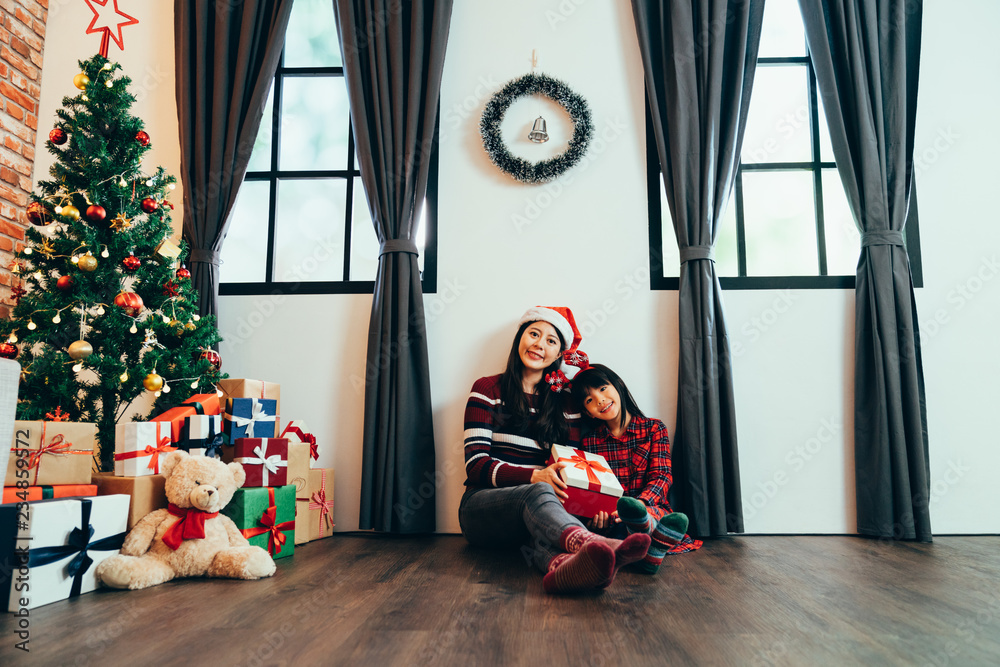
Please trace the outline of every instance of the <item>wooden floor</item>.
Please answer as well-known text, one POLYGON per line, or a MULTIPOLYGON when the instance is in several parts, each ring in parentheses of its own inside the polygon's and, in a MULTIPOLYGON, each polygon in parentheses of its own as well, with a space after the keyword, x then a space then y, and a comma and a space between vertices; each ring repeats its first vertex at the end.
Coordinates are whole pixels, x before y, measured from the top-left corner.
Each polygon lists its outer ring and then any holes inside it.
POLYGON ((764 536, 729 538, 710 542, 698 552, 669 558, 656 578, 625 572, 602 594, 571 597, 548 596, 541 591, 540 578, 516 552, 473 551, 461 537, 391 538, 343 534, 296 548, 294 558, 279 560, 277 576, 264 581, 182 580, 139 592, 99 591, 30 611, 30 656, 14 650, 16 620, 10 613, 0 617, 0 665, 566 665, 1000 665, 1000 536, 940 537, 932 544, 886 543, 850 537, 764 536))

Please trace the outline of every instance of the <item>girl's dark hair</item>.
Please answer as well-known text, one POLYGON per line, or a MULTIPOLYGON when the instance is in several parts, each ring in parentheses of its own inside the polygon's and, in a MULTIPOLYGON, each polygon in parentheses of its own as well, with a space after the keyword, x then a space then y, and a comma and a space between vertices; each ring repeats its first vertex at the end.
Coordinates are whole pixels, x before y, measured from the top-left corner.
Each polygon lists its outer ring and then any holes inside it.
MULTIPOLYGON (((534 322, 526 322, 520 326, 514 338, 508 358, 506 368, 500 378, 500 387, 504 413, 500 418, 507 428, 522 430, 527 422, 533 422, 533 426, 527 429, 540 444, 547 445, 563 442, 569 431, 563 413, 563 404, 562 395, 549 390, 544 380, 544 376, 559 369, 562 358, 561 354, 543 373, 542 388, 537 394, 535 414, 531 415, 529 401, 523 390, 522 379, 525 368, 519 354, 519 345, 524 332, 534 322)), ((557 336, 561 344, 560 352, 566 349, 566 343, 556 328, 557 336)))
POLYGON ((590 418, 583 406, 583 402, 589 389, 598 389, 603 386, 610 385, 617 391, 623 404, 619 416, 619 428, 624 428, 625 424, 626 414, 646 418, 621 378, 609 368, 600 364, 594 364, 579 372, 572 380, 572 394, 574 402, 580 411, 582 418, 586 419, 589 426, 594 427, 597 420, 590 418))

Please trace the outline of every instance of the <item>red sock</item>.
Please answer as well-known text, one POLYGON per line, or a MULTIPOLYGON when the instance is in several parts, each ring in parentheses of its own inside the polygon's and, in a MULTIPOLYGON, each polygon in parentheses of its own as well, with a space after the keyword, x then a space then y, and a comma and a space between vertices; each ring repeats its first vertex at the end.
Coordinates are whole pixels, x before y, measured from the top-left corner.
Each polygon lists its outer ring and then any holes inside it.
POLYGON ((594 540, 582 546, 576 553, 561 554, 552 559, 549 566, 549 571, 543 578, 543 588, 546 593, 571 593, 602 588, 606 587, 613 580, 615 558, 613 550, 608 546, 594 540))
POLYGON ((560 545, 566 552, 573 553, 580 551, 586 544, 595 541, 605 544, 614 551, 615 558, 614 569, 617 570, 624 566, 641 560, 645 557, 651 542, 649 535, 638 533, 631 534, 624 540, 620 540, 604 537, 591 532, 581 527, 572 527, 565 530, 560 539, 560 545))

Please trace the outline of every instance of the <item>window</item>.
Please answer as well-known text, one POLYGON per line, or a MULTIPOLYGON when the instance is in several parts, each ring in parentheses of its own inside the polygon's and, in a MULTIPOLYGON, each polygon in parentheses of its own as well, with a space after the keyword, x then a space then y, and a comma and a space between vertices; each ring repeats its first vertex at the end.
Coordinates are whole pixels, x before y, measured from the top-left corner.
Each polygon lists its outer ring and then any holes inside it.
MULTIPOLYGON (((765 9, 758 61, 735 186, 729 198, 715 247, 716 267, 723 289, 819 288, 853 288, 861 241, 835 163, 824 112, 806 43, 797 0, 768 0, 765 9)), ((651 289, 678 289, 679 257, 650 120, 647 127, 651 289)), ((915 285, 921 285, 918 232, 914 215, 906 225, 906 239, 915 285)))
MULTIPOLYGON (((287 29, 285 45, 245 177, 232 213, 232 220, 221 254, 221 295, 281 293, 372 293, 377 269, 379 247, 361 181, 350 120, 350 111, 332 4, 329 0, 295 0, 287 29)), ((427 195, 417 230, 417 245, 424 292, 435 292, 437 156, 432 152, 427 195)))

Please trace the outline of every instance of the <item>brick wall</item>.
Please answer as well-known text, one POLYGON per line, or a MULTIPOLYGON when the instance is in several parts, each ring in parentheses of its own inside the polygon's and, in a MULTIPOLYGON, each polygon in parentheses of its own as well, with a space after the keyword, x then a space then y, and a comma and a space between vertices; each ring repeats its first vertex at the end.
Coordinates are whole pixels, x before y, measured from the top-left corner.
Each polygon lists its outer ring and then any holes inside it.
POLYGON ((49 0, 0 0, 0 125, 0 317, 7 317, 11 282, 10 268, 16 251, 23 241, 26 222, 24 212, 32 186, 32 174, 34 160, 46 20, 49 0))

